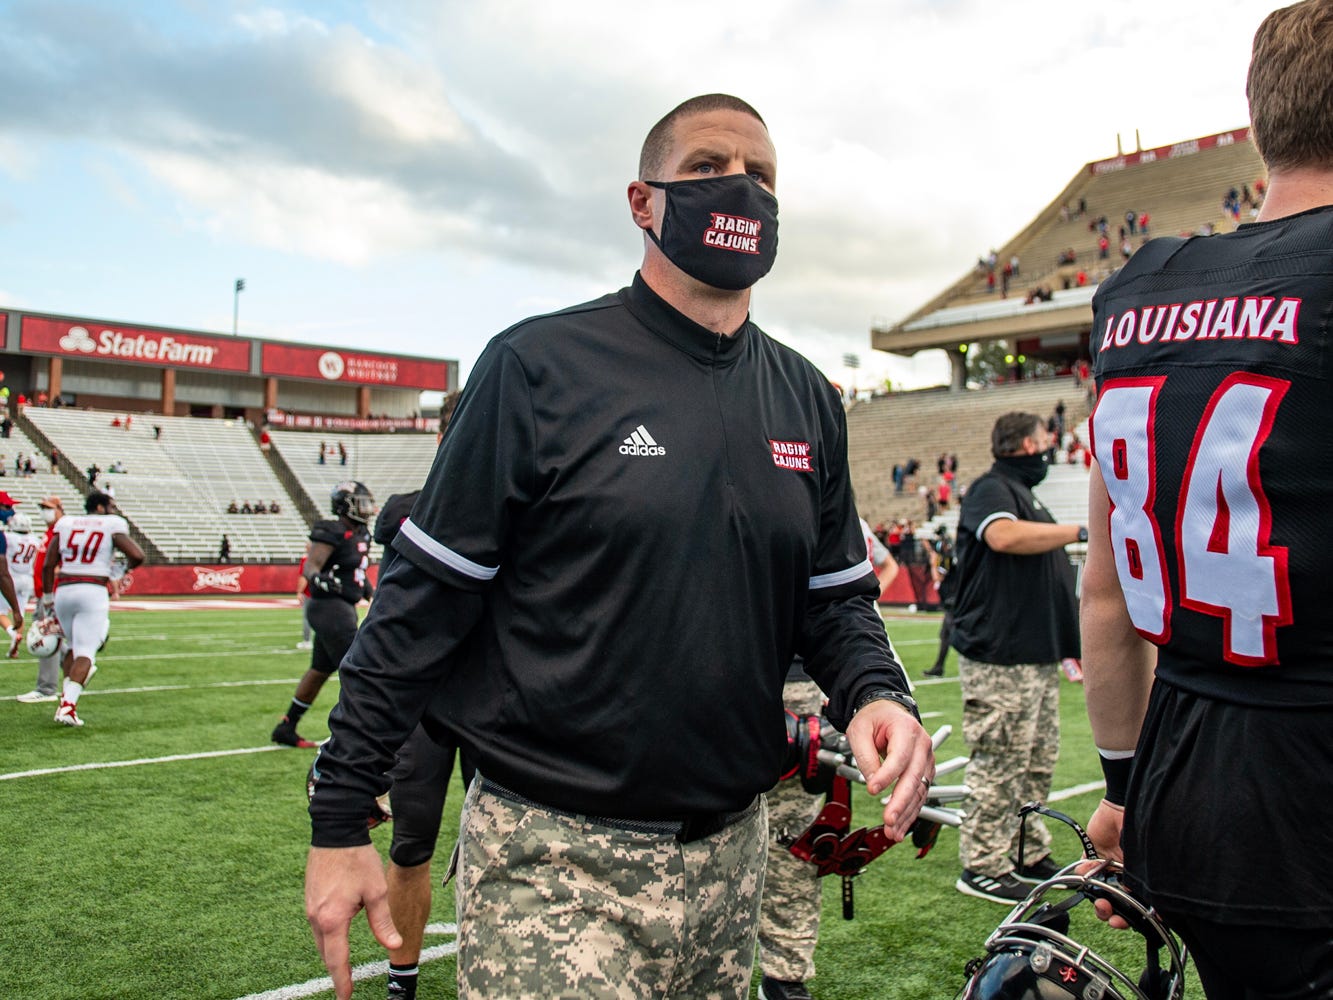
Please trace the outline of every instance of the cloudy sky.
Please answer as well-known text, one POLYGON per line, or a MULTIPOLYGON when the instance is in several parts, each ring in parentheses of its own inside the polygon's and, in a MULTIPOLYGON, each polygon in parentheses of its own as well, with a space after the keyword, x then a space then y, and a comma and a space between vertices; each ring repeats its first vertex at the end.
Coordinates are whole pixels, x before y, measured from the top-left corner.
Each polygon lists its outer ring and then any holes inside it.
POLYGON ((1150 148, 1247 124, 1244 82, 1252 33, 1273 4, 1248 0, 1123 0, 1095 5, 1054 0, 741 0, 644 4, 629 0, 293 0, 0 0, 0 306, 220 332, 232 330, 234 279, 246 278, 238 315, 242 334, 459 359, 465 377, 488 338, 517 319, 594 297, 627 282, 643 252, 624 197, 646 128, 683 98, 716 90, 739 94, 762 111, 778 149, 782 239, 778 264, 754 293, 753 318, 845 384, 844 353, 861 356, 857 383, 931 384, 948 378, 939 351, 908 362, 869 350, 870 323, 903 317, 1028 221, 1087 161, 1115 155, 1117 134, 1150 148))

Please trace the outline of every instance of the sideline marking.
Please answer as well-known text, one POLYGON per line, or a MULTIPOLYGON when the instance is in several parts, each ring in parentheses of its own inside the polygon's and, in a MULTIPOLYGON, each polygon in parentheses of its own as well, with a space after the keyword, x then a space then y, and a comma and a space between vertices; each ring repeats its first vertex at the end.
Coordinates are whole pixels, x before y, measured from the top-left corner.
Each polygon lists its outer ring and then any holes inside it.
POLYGON ((224 757, 291 749, 287 747, 274 744, 264 745, 266 746, 175 755, 156 758, 147 758, 123 761, 97 762, 0 774, 0 781, 31 777, 90 770, 117 768, 191 760, 224 757))
MULTIPOLYGON (((239 681, 212 682, 205 684, 186 684, 143 686, 132 688, 93 689, 85 691, 82 697, 89 697, 122 694, 131 694, 183 690, 199 690, 287 684, 297 683, 300 678, 279 678, 239 681)), ((18 696, 6 696, 0 700, 9 701, 16 701, 18 696)), ((333 681, 338 681, 335 674, 333 681)))
MULTIPOLYGON (((294 1000, 333 990, 333 985, 331 977, 323 977, 299 984, 291 985, 260 993, 250 994, 237 1000, 294 1000)), ((387 975, 389 963, 387 959, 356 966, 352 971, 353 982, 387 975)), ((418 960, 418 965, 454 954, 458 950, 457 940, 423 949, 418 960)), ((430 924, 425 929, 427 934, 457 934, 456 924, 430 924)))

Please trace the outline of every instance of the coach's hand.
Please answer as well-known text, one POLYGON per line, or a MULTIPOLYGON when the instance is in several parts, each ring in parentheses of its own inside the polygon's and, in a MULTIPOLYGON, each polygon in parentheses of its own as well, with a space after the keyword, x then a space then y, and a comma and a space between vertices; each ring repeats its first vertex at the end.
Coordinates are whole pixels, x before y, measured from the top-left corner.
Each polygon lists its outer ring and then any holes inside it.
POLYGON ((364 907, 372 933, 384 948, 391 950, 402 947, 402 938, 394 926, 387 899, 387 886, 382 862, 375 847, 369 844, 350 848, 311 848, 308 857, 305 887, 306 913, 322 959, 332 978, 337 1000, 350 1000, 353 988, 348 936, 351 922, 356 913, 364 907))
POLYGON ((845 732, 858 766, 866 778, 868 791, 877 795, 896 782, 883 814, 885 833, 895 844, 907 836, 927 796, 936 771, 930 735, 903 706, 887 699, 868 702, 853 718, 845 732))

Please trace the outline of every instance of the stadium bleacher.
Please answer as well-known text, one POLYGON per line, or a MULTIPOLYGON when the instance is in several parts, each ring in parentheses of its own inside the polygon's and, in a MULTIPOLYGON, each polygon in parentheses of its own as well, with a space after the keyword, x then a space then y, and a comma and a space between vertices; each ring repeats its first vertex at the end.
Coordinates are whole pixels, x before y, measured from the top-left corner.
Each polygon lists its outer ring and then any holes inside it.
POLYGON ((116 502, 131 523, 147 536, 168 560, 215 561, 223 532, 229 537, 233 562, 289 562, 300 558, 307 527, 292 500, 263 456, 248 426, 239 421, 154 416, 136 421, 128 428, 110 425, 116 414, 92 410, 29 408, 27 416, 79 470, 95 464, 104 471, 97 485, 113 487, 116 502), (280 514, 230 515, 225 512, 230 501, 278 501, 280 514), (114 474, 105 471, 115 462, 123 463, 127 472, 114 474), (160 439, 155 434, 153 424, 163 428, 160 439))

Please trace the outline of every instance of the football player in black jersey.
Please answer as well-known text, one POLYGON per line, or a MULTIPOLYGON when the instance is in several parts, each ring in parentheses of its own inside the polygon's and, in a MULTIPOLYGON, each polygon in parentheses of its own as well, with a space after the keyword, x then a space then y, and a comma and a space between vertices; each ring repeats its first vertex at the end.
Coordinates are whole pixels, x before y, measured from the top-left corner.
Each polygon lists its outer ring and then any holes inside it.
POLYGON ((1090 717, 1108 788, 1087 829, 1101 855, 1124 860, 1131 891, 1158 910, 1188 946, 1209 1000, 1333 997, 1333 883, 1326 860, 1333 854, 1333 625, 1327 509, 1333 502, 1333 339, 1333 58, 1333 0, 1310 0, 1270 13, 1255 36, 1248 83, 1253 139, 1268 168, 1267 196, 1255 222, 1218 236, 1150 241, 1095 293, 1093 338, 1099 399, 1094 416, 1089 549, 1081 596, 1085 682, 1090 717))
POLYGON ((375 509, 373 495, 363 483, 345 480, 331 490, 331 510, 337 519, 317 521, 309 535, 311 547, 302 572, 309 582, 310 602, 306 613, 314 632, 311 665, 299 682, 289 708, 271 734, 272 742, 300 748, 315 748, 317 744, 300 736, 295 728, 332 673, 337 670, 357 631, 356 605, 368 592, 367 570, 370 539, 367 524, 375 509))

